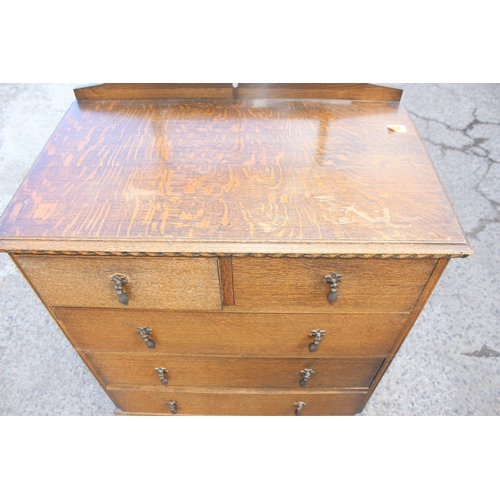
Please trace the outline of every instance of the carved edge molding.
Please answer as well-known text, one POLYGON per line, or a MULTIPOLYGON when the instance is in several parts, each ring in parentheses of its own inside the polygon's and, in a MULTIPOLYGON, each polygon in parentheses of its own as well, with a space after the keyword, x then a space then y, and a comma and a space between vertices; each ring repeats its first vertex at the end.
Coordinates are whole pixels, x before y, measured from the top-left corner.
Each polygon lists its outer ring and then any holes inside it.
POLYGON ((5 253, 13 254, 46 255, 69 255, 92 256, 123 256, 140 257, 144 256, 149 257, 255 257, 260 258, 264 257, 283 258, 343 258, 350 259, 354 258, 373 259, 422 259, 427 258, 434 259, 459 257, 464 258, 469 256, 466 254, 344 254, 335 253, 321 254, 303 254, 249 253, 236 253, 184 252, 130 252, 78 251, 53 251, 31 250, 10 250, 5 253))

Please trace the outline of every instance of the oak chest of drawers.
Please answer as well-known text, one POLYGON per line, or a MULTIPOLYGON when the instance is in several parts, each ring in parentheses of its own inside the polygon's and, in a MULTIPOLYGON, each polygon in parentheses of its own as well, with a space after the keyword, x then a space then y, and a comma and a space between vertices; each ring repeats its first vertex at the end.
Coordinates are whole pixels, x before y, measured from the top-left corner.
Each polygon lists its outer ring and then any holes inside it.
POLYGON ((361 411, 419 314, 450 259, 472 254, 449 201, 409 115, 399 102, 401 90, 365 84, 248 84, 244 85, 108 84, 75 89, 77 99, 65 115, 0 220, 0 250, 8 252, 101 385, 123 414, 230 415, 349 415, 361 411))

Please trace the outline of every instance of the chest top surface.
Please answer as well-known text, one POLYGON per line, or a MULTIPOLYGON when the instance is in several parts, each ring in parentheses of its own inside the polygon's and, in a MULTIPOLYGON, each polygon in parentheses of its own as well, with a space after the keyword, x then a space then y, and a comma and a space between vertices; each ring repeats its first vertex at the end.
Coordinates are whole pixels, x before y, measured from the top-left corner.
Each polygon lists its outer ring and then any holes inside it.
POLYGON ((257 253, 374 254, 389 252, 405 254, 434 253, 464 255, 471 252, 452 207, 408 112, 400 102, 269 98, 261 99, 150 99, 82 100, 74 102, 49 140, 0 220, 0 246, 7 250, 57 250, 130 252, 207 252, 239 254, 257 253), (387 124, 405 125, 407 133, 395 133, 388 129, 387 124))

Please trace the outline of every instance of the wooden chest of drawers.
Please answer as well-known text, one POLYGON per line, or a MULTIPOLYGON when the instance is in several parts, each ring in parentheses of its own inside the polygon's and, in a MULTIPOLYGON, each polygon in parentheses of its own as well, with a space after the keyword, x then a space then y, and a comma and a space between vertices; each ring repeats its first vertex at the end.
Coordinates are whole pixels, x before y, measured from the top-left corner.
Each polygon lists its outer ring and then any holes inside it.
POLYGON ((370 85, 202 85, 110 84, 75 89, 77 98, 54 133, 0 220, 0 249, 9 254, 122 414, 305 415, 348 415, 361 411, 422 309, 450 259, 472 254, 451 206, 408 113, 399 102, 400 90, 370 85))

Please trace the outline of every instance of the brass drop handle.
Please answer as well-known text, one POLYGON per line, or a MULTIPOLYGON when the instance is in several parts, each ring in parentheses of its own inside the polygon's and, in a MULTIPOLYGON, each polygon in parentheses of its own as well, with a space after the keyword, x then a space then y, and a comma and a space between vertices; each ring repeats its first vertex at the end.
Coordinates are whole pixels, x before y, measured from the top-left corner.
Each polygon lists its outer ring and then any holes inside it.
POLYGON ((299 372, 303 375, 302 379, 300 381, 300 386, 302 387, 306 386, 312 374, 313 374, 316 372, 312 369, 304 369, 299 372))
POLYGON ((296 416, 300 416, 302 413, 302 411, 303 407, 307 404, 304 402, 295 402, 294 404, 297 408, 296 407, 295 414, 296 416))
POLYGON ((140 335, 142 340, 145 342, 147 347, 150 348, 155 348, 155 341, 149 338, 152 333, 152 329, 148 327, 138 327, 137 331, 140 335))
POLYGON ((325 331, 320 329, 315 329, 317 330, 312 330, 309 335, 310 336, 314 337, 314 341, 313 342, 309 344, 308 348, 310 352, 316 352, 318 349, 319 344, 321 341, 325 333, 325 331))
POLYGON ((177 409, 177 405, 178 405, 177 401, 173 400, 170 400, 166 402, 169 405, 171 413, 173 414, 177 414, 178 410, 177 409))
POLYGON ((325 276, 325 283, 330 284, 330 291, 327 295, 327 299, 331 305, 332 304, 337 301, 338 297, 337 291, 339 286, 339 283, 342 282, 342 275, 334 272, 329 275, 325 276))
POLYGON ((168 372, 168 369, 161 367, 156 367, 155 369, 158 374, 159 377, 161 382, 163 385, 167 385, 168 383, 168 379, 165 374, 168 372))
POLYGON ((113 282, 113 286, 117 294, 119 302, 124 305, 128 305, 129 297, 124 293, 123 288, 126 285, 130 283, 129 279, 125 275, 119 274, 114 274, 109 281, 113 282))

